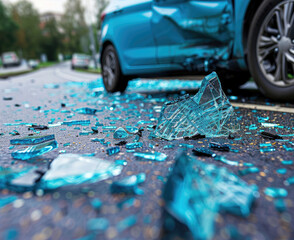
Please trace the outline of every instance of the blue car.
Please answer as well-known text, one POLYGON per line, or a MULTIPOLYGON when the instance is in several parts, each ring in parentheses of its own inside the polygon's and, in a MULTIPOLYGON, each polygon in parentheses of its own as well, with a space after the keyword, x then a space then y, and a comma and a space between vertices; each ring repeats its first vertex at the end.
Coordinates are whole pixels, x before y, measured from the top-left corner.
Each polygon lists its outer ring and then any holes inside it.
POLYGON ((294 0, 157 0, 119 0, 110 3, 102 16, 101 45, 101 61, 103 80, 107 92, 125 91, 129 80, 137 77, 169 75, 183 73, 195 74, 209 72, 216 69, 224 81, 223 86, 233 88, 242 85, 252 76, 262 92, 270 98, 282 100, 294 100, 294 0))

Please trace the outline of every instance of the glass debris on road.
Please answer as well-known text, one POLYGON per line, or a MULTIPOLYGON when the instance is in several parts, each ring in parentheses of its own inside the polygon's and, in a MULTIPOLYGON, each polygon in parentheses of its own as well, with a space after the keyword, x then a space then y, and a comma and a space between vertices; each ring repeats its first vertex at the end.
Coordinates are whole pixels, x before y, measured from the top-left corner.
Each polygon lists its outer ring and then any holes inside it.
POLYGON ((165 186, 163 196, 166 203, 165 208, 166 212, 165 229, 174 235, 180 232, 182 236, 184 228, 177 224, 184 225, 191 233, 194 239, 208 239, 212 237, 214 233, 214 222, 218 212, 226 212, 240 216, 247 217, 250 213, 252 205, 258 195, 258 190, 256 185, 250 186, 235 175, 224 168, 219 168, 214 165, 201 162, 195 158, 188 156, 184 151, 177 156, 174 168, 171 173, 165 186), (175 229, 178 225, 179 229, 175 229))
POLYGON ((144 182, 146 178, 146 174, 144 173, 139 173, 141 174, 129 176, 118 181, 113 182, 110 187, 112 193, 119 193, 134 194, 141 195, 145 192, 139 188, 138 189, 138 185, 144 182))
POLYGON ((169 140, 177 139, 194 136, 198 134, 204 135, 208 137, 227 136, 231 133, 237 132, 240 128, 233 108, 222 89, 217 75, 215 72, 205 77, 202 82, 200 90, 195 96, 191 97, 186 95, 175 100, 165 103, 158 121, 158 123, 154 133, 157 137, 169 140))
POLYGON ((161 162, 166 160, 167 156, 166 154, 158 152, 145 152, 147 153, 140 152, 136 152, 132 154, 139 160, 144 160, 157 161, 161 162))
POLYGON ((125 130, 124 128, 120 127, 116 129, 113 135, 113 138, 116 139, 125 139, 129 137, 129 135, 125 130))
POLYGON ((51 140, 55 140, 55 136, 53 135, 45 135, 43 136, 31 136, 23 138, 17 139, 11 139, 10 142, 11 145, 33 145, 43 143, 51 140))

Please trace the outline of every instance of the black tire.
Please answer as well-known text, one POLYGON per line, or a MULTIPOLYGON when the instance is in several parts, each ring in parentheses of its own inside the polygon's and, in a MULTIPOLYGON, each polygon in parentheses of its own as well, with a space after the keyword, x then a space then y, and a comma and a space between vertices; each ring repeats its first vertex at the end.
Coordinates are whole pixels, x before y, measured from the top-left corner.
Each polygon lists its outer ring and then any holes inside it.
POLYGON ((120 65, 118 57, 116 51, 113 46, 114 45, 108 45, 103 52, 102 57, 101 63, 102 71, 103 82, 106 90, 111 93, 121 91, 119 92, 123 92, 126 90, 128 83, 128 79, 122 74, 120 65))
POLYGON ((286 32, 282 25, 277 24, 282 15, 277 14, 281 11, 274 10, 274 8, 280 9, 286 9, 286 3, 293 3, 293 7, 292 12, 294 9, 294 0, 267 0, 262 3, 256 12, 249 30, 248 44, 248 56, 247 60, 250 71, 261 92, 268 97, 277 100, 294 100, 294 62, 293 65, 293 71, 289 66, 287 55, 291 48, 291 40, 293 40, 293 50, 294 48, 294 28, 293 24, 286 32), (261 40, 265 37, 270 40, 261 40))

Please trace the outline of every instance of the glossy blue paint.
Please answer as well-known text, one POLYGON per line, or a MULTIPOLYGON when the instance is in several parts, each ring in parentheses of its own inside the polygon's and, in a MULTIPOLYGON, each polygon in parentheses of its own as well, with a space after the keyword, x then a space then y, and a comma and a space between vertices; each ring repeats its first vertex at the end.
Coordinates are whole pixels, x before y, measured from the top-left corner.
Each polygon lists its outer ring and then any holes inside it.
POLYGON ((246 69, 243 47, 243 24, 245 15, 249 4, 251 0, 119 0, 111 3, 105 11, 106 15, 103 21, 101 38, 103 46, 108 42, 112 43, 117 51, 121 66, 122 72, 126 75, 156 73, 171 71, 188 70, 187 66, 194 64, 207 62, 210 60, 225 67, 227 62, 233 59, 237 61, 240 68, 246 69))

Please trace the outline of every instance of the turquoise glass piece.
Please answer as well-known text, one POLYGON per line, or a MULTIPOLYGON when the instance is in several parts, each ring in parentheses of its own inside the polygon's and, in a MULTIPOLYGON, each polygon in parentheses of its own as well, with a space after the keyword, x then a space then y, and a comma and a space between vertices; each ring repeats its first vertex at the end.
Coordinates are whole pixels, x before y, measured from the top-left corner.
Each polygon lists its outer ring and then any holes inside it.
POLYGON ((129 135, 125 130, 124 128, 120 127, 116 129, 113 135, 113 138, 116 139, 125 139, 129 137, 129 135))
POLYGON ((23 160, 27 160, 44 154, 58 148, 58 144, 57 141, 51 141, 49 142, 44 143, 37 145, 31 146, 23 150, 18 150, 11 153, 11 156, 15 159, 23 160))
POLYGON ((87 229, 91 231, 95 231, 97 233, 104 232, 109 226, 109 221, 107 219, 103 218, 93 218, 95 219, 90 219, 87 223, 87 229))
POLYGON ((92 207, 96 210, 99 211, 101 209, 102 205, 102 203, 100 199, 96 198, 92 200, 91 203, 92 207))
POLYGON ((91 115, 95 115, 97 111, 97 109, 94 109, 86 107, 85 108, 81 108, 74 110, 78 113, 81 114, 91 115))
POLYGON ((56 157, 51 164, 49 169, 43 176, 40 183, 40 187, 43 189, 54 189, 62 186, 74 184, 80 184, 86 182, 97 182, 120 174, 123 166, 117 164, 112 162, 93 157, 89 157, 77 154, 63 154, 56 157))
POLYGON ((133 206, 135 202, 136 199, 133 197, 129 197, 131 198, 128 198, 118 203, 117 206, 119 209, 127 208, 133 206))
POLYGON ((109 156, 112 155, 116 154, 120 152, 120 147, 116 146, 117 147, 111 147, 107 149, 106 148, 106 152, 109 156))
POLYGON ((286 189, 282 188, 275 188, 269 187, 265 189, 264 192, 267 195, 271 197, 276 198, 287 197, 288 193, 286 189))
POLYGON ((176 146, 172 144, 170 145, 166 145, 165 144, 164 149, 172 149, 176 146))
POLYGON ((31 145, 43 143, 51 140, 55 140, 55 136, 53 135, 47 135, 43 136, 31 136, 19 139, 11 139, 10 142, 11 145, 31 145))
POLYGON ((207 137, 227 136, 231 133, 237 132, 240 128, 233 108, 221 87, 217 74, 214 72, 203 79, 200 90, 195 96, 191 97, 186 95, 175 100, 164 104, 154 133, 157 137, 169 140, 177 139, 194 136, 198 134, 204 135, 207 137))
POLYGON ((293 163, 293 161, 291 160, 283 160, 282 163, 284 165, 292 165, 293 163))
POLYGON ((133 155, 139 160, 144 160, 159 161, 159 162, 164 161, 166 160, 167 156, 166 154, 158 152, 148 152, 144 153, 140 152, 135 152, 133 155))
MULTIPOLYGON (((176 161, 173 169, 164 188, 163 197, 165 201, 165 209, 167 214, 165 218, 165 229, 175 234, 179 232, 183 233, 184 229, 188 229, 188 234, 192 234, 193 239, 209 239, 213 237, 214 233, 214 223, 218 212, 226 212, 240 216, 247 217, 250 213, 252 205, 258 195, 258 191, 255 185, 250 186, 237 176, 228 171, 226 168, 220 168, 211 164, 206 164, 182 152, 176 157, 176 161)), ((182 236, 184 240, 186 236, 182 236)))
POLYGON ((112 193, 120 193, 143 195, 144 191, 138 188, 138 185, 144 182, 146 178, 146 177, 145 173, 139 173, 141 174, 129 176, 118 181, 113 182, 111 185, 110 189, 112 193))
POLYGON ((258 173, 260 171, 259 168, 255 167, 252 167, 248 168, 241 170, 238 171, 239 175, 243 176, 249 174, 254 173, 258 173))
POLYGON ((287 207, 285 200, 282 198, 277 198, 279 199, 275 199, 274 204, 278 212, 282 212, 286 211, 287 207))
POLYGON ((90 124, 90 120, 75 120, 71 121, 68 121, 62 122, 62 125, 72 126, 73 125, 81 125, 85 126, 90 124))
POLYGON ((130 149, 128 150, 133 149, 140 148, 144 145, 143 144, 142 142, 136 142, 134 143, 127 143, 126 145, 126 149, 130 149))
POLYGON ((137 221, 137 217, 134 215, 132 215, 124 219, 119 222, 118 223, 116 227, 118 231, 118 232, 122 232, 127 229, 135 225, 137 221))
POLYGON ((16 196, 6 196, 8 197, 4 197, 0 198, 0 208, 1 208, 9 204, 14 202, 17 198, 16 196))
POLYGON ((291 177, 286 180, 285 181, 285 185, 290 185, 294 184, 294 176, 292 177, 291 177))
POLYGON ((278 168, 276 172, 279 174, 283 174, 282 175, 287 173, 287 169, 283 168, 280 168, 279 170, 278 168))
POLYGON ((130 126, 126 126, 126 130, 130 133, 135 134, 140 130, 136 127, 130 126))

